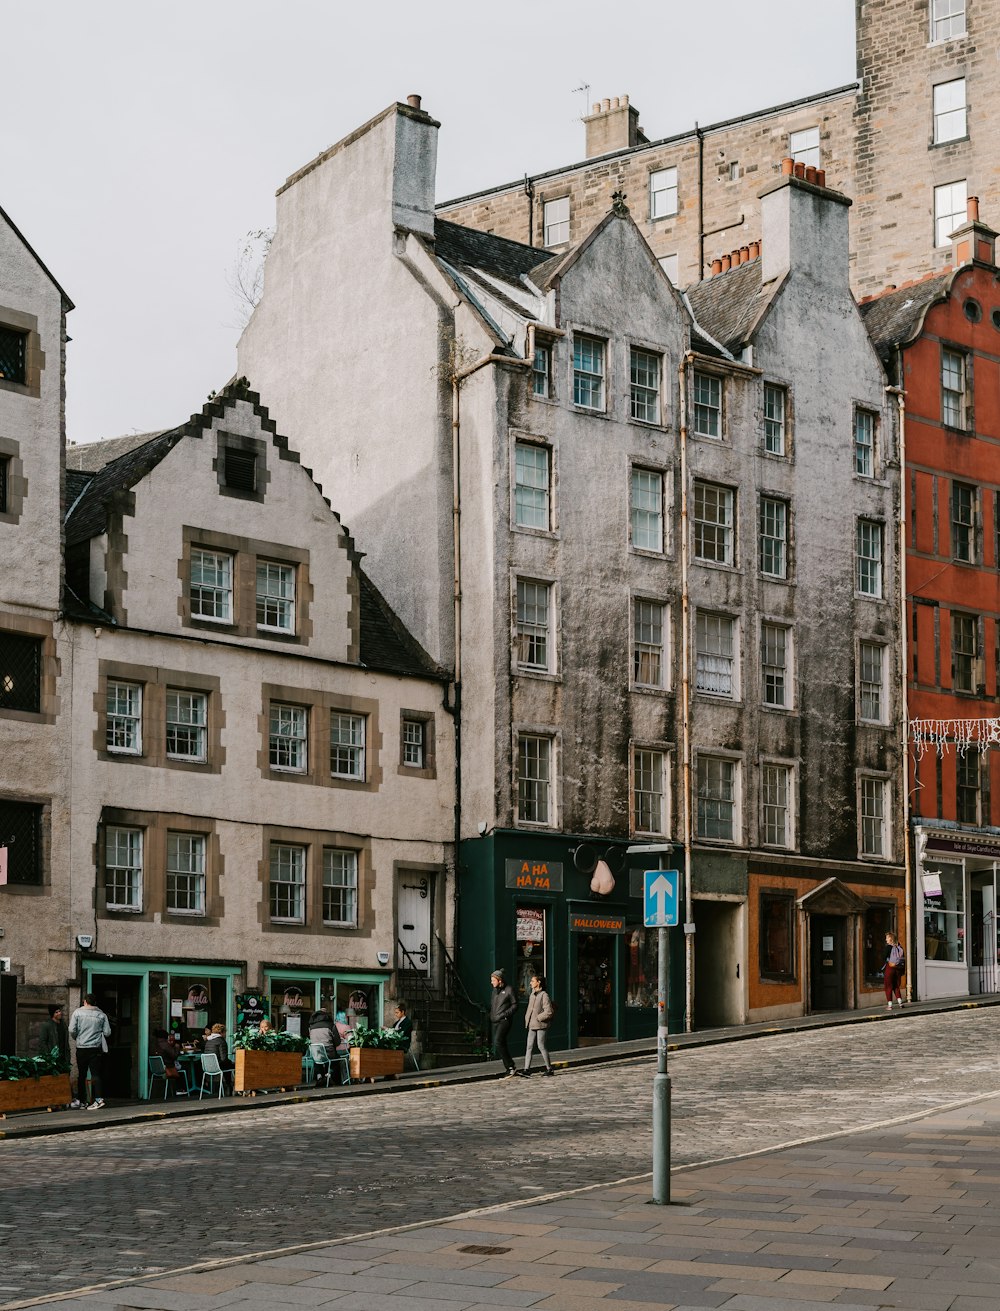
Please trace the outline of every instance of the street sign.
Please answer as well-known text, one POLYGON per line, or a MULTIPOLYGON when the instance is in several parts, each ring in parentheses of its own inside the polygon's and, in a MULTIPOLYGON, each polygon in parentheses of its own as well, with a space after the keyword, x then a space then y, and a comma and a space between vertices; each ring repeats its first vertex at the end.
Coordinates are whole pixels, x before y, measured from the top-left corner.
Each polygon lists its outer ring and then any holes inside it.
POLYGON ((643 873, 644 924, 645 928, 658 928, 673 927, 679 925, 680 875, 679 870, 650 870, 643 873))

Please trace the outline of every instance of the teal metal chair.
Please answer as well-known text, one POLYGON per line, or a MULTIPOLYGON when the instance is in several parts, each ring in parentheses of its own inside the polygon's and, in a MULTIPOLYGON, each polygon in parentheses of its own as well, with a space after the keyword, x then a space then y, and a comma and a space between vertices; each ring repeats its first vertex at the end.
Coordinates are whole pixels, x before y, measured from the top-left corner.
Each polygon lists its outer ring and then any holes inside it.
POLYGON ((218 1079, 218 1091, 217 1096, 221 1099, 225 1092, 225 1085, 228 1078, 231 1084, 233 1072, 229 1070, 223 1070, 216 1055, 211 1053, 202 1053, 200 1057, 202 1069, 202 1076, 199 1094, 199 1101, 203 1098, 204 1092, 207 1084, 211 1096, 217 1095, 213 1092, 214 1081, 218 1079))

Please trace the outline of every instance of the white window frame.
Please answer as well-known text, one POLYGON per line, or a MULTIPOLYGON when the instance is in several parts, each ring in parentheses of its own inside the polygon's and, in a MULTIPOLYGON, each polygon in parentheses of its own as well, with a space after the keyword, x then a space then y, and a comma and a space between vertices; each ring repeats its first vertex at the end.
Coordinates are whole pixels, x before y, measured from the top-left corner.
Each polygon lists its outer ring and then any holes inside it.
POLYGON ((577 408, 597 412, 604 412, 606 408, 606 388, 607 344, 605 340, 588 333, 575 333, 573 343, 573 403, 577 408))
POLYGON ((538 732, 518 731, 516 735, 515 758, 515 792, 517 821, 519 825, 550 827, 555 825, 555 794, 554 789, 555 739, 550 735, 538 732), (528 773, 528 766, 535 771, 528 773))
POLYGON ((951 552, 953 561, 973 566, 978 563, 977 545, 979 518, 979 486, 954 479, 951 486, 950 506, 951 530, 951 552), (960 553, 963 546, 966 554, 960 553))
POLYGON ((269 861, 268 908, 270 923, 304 924, 306 916, 306 888, 307 850, 304 845, 273 841, 270 846, 269 861), (274 890, 279 887, 289 889, 282 899, 286 904, 287 914, 275 913, 277 900, 274 890))
POLYGON ((678 168, 673 166, 649 172, 648 186, 649 196, 649 212, 651 221, 675 216, 679 209, 679 185, 678 168))
POLYGON ((855 586, 858 594, 873 599, 882 599, 884 594, 884 526, 881 522, 861 517, 856 523, 855 568, 855 586))
POLYGON ((774 848, 791 849, 795 844, 795 770, 787 762, 763 759, 760 766, 760 837, 761 845, 774 848), (776 836, 777 827, 774 821, 783 814, 780 835, 776 836))
POLYGON ((349 849, 329 847, 323 850, 322 917, 324 925, 351 928, 358 928, 358 895, 359 889, 358 872, 359 866, 358 851, 349 849), (328 915, 328 892, 331 893, 330 902, 336 896, 340 900, 344 913, 340 918, 328 915))
POLYGON ((426 720, 404 717, 402 721, 402 755, 401 764, 405 767, 419 769, 425 768, 427 731, 426 720))
POLYGON ((633 597, 632 650, 632 681, 634 687, 651 690, 663 690, 667 684, 668 652, 667 648, 668 626, 668 607, 664 602, 649 598, 633 597))
POLYGON ((697 479, 694 484, 693 509, 693 557, 697 562, 716 565, 733 566, 735 561, 735 493, 732 488, 697 479))
POLYGON ((736 844, 740 839, 742 831, 741 798, 741 762, 735 757, 700 751, 696 757, 695 816, 696 835, 699 840, 736 844), (711 827, 729 827, 729 833, 707 831, 711 827), (709 806, 718 811, 712 819, 708 812, 709 806), (728 826, 723 820, 728 806, 728 826))
POLYGON ((533 531, 550 532, 552 524, 552 448, 542 444, 516 439, 514 455, 513 521, 515 528, 533 531), (544 474, 544 483, 538 480, 544 474))
POLYGON ((768 454, 783 458, 786 454, 788 398, 787 388, 779 383, 764 382, 763 449, 768 454))
POLYGON ((889 779, 883 776, 859 772, 857 802, 859 855, 864 858, 886 860, 891 859, 891 784, 889 779))
POLYGON ((968 136, 967 113, 967 89, 965 76, 935 84, 932 91, 933 113, 933 140, 936 145, 963 139, 968 136))
POLYGON ((109 754, 141 756, 142 752, 142 719, 143 685, 122 680, 108 680, 106 690, 106 749, 109 754))
POLYGON ((272 701, 269 707, 269 767, 273 772, 303 774, 308 773, 308 741, 309 711, 307 707, 282 702, 272 701))
POLYGON ((951 234, 967 221, 967 196, 968 192, 967 179, 960 179, 953 182, 935 186, 933 190, 934 220, 934 247, 945 248, 951 244, 951 234))
POLYGON ((168 759, 193 763, 204 763, 207 759, 207 733, 208 695, 203 692, 167 687, 165 701, 165 754, 168 759), (181 745, 186 739, 189 749, 184 750, 181 745))
POLYGON ((636 834, 662 835, 668 832, 668 798, 669 770, 668 753, 661 748, 635 744, 632 749, 632 831, 636 834))
POLYGON ((630 393, 630 416, 633 421, 658 425, 661 421, 661 389, 662 357, 657 353, 641 347, 629 346, 630 393))
POLYGON ((332 708, 330 715, 330 769, 331 777, 357 781, 366 781, 366 748, 367 726, 366 716, 332 708))
POLYGON ((877 465, 877 416, 873 411, 857 406, 854 413, 854 472, 859 478, 872 479, 876 477, 877 465))
POLYGON ((171 915, 204 916, 206 912, 207 882, 206 869, 206 835, 197 833, 168 831, 166 845, 166 876, 165 883, 166 909, 171 915), (180 880, 186 884, 183 896, 179 896, 181 885, 180 880), (184 906, 177 903, 184 900, 192 904, 184 906))
POLYGON ((786 710, 792 707, 793 699, 793 634, 790 626, 763 620, 761 626, 760 656, 761 668, 761 705, 768 710, 786 710), (780 641, 772 640, 771 635, 780 635, 780 641))
POLYGON ((108 910, 125 911, 136 913, 143 910, 143 872, 144 834, 141 829, 119 825, 112 825, 105 828, 105 905, 108 910), (119 839, 125 839, 125 848, 119 847, 119 839), (124 900, 117 895, 119 891, 124 893, 124 900))
POLYGON ((665 481, 663 471, 634 465, 630 468, 630 517, 631 545, 634 550, 660 555, 664 554, 664 501, 665 481))
POLYGON ((717 375, 696 369, 693 374, 692 389, 693 413, 693 431, 695 435, 714 440, 723 440, 723 410, 724 398, 723 379, 717 375))
POLYGON ((235 559, 231 553, 193 545, 190 554, 190 615, 204 622, 230 624, 234 623, 234 585, 235 559))
POLYGON ((672 286, 677 287, 679 279, 679 255, 675 253, 658 257, 658 263, 672 286))
POLYGON ((946 41, 965 35, 967 31, 966 18, 966 0, 931 0, 929 16, 930 20, 930 43, 946 41))
POLYGON ((514 648, 516 668, 522 673, 547 674, 554 672, 554 612, 555 598, 553 584, 549 581, 519 576, 514 579, 514 648))
POLYGON ((546 247, 558 246, 570 240, 570 198, 569 194, 543 201, 543 240, 546 247))
POLYGON ((256 560, 256 606, 258 631, 291 634, 295 633, 295 566, 278 561, 256 560))
POLYGON ((696 614, 695 627, 695 690, 701 694, 734 701, 739 699, 739 638, 738 623, 735 617, 713 611, 699 609, 696 614))
POLYGON ((801 163, 808 167, 820 168, 820 130, 819 125, 808 127, 789 132, 789 153, 796 163, 801 163))
POLYGON ((858 671, 858 717, 860 722, 882 724, 888 723, 887 644, 862 638, 858 645, 857 667, 858 671))
POLYGON ((536 398, 549 399, 551 391, 552 349, 550 342, 540 342, 536 340, 534 347, 534 355, 532 363, 532 395, 536 398))
POLYGON ((968 357, 964 351, 942 344, 941 359, 942 422, 946 426, 966 431, 968 422, 968 357))
POLYGON ((759 504, 758 541, 758 564, 762 576, 774 580, 784 581, 788 579, 790 510, 789 503, 783 498, 761 494, 759 504))

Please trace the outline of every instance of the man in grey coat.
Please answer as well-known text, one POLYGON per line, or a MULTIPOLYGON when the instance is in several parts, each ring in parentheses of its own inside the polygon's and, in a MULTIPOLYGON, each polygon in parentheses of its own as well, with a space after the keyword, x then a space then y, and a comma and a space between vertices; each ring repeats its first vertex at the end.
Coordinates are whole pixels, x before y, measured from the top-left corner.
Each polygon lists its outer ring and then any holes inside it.
POLYGON ((108 1018, 98 1005, 92 993, 83 997, 83 1005, 75 1010, 69 1023, 69 1036, 75 1041, 78 1076, 76 1099, 70 1104, 77 1109, 86 1104, 88 1072, 91 1079, 93 1099, 87 1107, 88 1111, 104 1108, 103 1085, 103 1060, 111 1030, 108 1018))

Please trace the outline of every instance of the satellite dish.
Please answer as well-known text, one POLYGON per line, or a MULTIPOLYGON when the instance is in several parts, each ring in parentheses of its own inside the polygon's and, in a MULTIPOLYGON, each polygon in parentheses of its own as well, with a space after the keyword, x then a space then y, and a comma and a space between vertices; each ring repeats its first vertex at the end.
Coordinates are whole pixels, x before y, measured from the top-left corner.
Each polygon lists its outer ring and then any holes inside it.
POLYGON ((575 869, 582 874, 589 875, 593 873, 598 863, 598 853, 595 847, 589 843, 582 843, 575 848, 571 850, 575 869))

